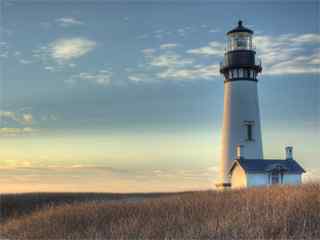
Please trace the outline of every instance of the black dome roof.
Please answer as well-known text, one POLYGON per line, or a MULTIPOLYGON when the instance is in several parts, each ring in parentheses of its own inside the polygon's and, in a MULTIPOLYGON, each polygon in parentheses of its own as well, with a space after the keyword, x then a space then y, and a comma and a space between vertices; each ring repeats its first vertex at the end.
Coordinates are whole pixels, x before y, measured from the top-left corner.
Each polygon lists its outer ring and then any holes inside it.
POLYGON ((242 22, 241 20, 238 21, 238 25, 237 27, 233 29, 228 32, 227 31, 227 35, 232 34, 230 33, 241 32, 246 32, 252 34, 253 34, 253 31, 247 28, 243 27, 242 22))

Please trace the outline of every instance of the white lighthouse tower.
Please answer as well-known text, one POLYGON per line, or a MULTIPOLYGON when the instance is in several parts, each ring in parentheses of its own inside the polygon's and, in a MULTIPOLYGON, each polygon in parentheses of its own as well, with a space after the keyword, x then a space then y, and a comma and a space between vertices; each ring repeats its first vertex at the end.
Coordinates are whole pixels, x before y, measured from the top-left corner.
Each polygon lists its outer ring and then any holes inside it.
POLYGON ((220 71, 224 76, 224 107, 222 137, 222 152, 220 168, 221 179, 216 186, 220 188, 231 187, 230 180, 229 171, 234 160, 241 157, 242 155, 249 159, 263 159, 263 152, 261 134, 261 128, 257 85, 258 83, 258 75, 262 70, 261 63, 257 64, 255 56, 256 52, 252 42, 253 31, 243 26, 242 21, 238 21, 238 26, 227 33, 228 40, 226 50, 224 56, 224 61, 221 65, 220 71))

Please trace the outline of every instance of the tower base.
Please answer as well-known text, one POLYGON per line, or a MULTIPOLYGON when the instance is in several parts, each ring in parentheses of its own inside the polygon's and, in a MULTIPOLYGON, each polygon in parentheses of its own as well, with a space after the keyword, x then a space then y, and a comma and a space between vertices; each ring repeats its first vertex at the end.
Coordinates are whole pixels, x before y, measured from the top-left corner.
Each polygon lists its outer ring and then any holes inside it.
POLYGON ((231 188, 231 183, 217 183, 216 186, 217 189, 222 189, 220 190, 224 189, 228 189, 231 188))

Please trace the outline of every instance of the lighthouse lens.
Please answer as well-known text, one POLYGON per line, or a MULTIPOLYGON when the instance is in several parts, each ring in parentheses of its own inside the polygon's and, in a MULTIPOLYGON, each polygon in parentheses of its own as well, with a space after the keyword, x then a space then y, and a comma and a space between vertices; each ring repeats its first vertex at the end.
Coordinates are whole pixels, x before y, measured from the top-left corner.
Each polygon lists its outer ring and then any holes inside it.
POLYGON ((237 48, 246 48, 247 44, 246 46, 246 39, 244 38, 238 38, 236 44, 237 42, 237 48))
POLYGON ((233 50, 244 49, 251 50, 252 48, 252 38, 250 34, 246 33, 237 33, 230 35, 230 37, 228 43, 228 50, 233 50))

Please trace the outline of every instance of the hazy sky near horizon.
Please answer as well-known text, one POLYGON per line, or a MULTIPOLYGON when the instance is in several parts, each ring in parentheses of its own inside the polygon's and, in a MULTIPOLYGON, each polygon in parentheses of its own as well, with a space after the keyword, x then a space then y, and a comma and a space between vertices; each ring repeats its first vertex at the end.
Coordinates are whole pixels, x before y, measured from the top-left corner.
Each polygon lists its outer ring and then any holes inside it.
POLYGON ((258 57, 262 59, 263 71, 258 84, 265 158, 283 158, 285 145, 294 145, 294 157, 308 170, 307 179, 319 179, 320 174, 319 149, 320 69, 319 1, 295 2, 194 2, 139 2, 133 1, 113 3, 105 1, 0 1, 0 192, 40 191, 104 191, 121 192, 144 191, 169 191, 212 188, 218 173, 223 104, 223 79, 219 72, 219 63, 223 57, 225 42, 225 33, 236 25, 239 18, 255 32, 255 42, 258 57))

